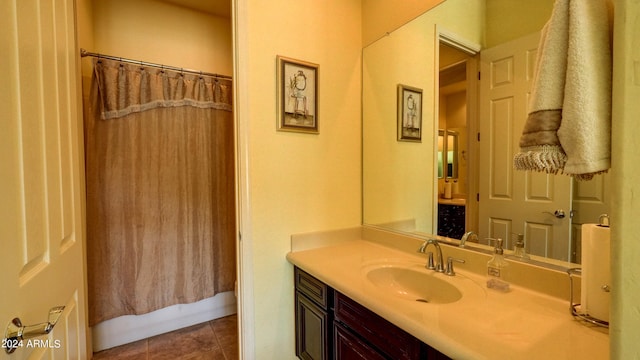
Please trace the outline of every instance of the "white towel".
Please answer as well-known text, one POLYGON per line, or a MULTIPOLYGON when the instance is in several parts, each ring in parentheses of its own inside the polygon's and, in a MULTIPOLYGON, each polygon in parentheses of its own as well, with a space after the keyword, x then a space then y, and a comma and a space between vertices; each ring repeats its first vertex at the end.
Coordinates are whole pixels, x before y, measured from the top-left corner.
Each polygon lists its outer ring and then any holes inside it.
POLYGON ((533 170, 551 173, 563 173, 581 180, 591 179, 595 174, 606 172, 610 167, 611 86, 612 59, 611 54, 609 13, 606 0, 556 0, 550 19, 543 29, 538 50, 536 68, 528 115, 520 142, 520 151, 514 158, 514 168, 521 170, 533 170))

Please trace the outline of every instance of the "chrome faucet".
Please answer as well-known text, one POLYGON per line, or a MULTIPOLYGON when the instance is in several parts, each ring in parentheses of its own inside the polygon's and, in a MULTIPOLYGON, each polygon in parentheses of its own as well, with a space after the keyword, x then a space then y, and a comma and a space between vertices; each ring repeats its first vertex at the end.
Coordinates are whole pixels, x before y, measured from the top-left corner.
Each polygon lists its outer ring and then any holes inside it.
POLYGON ((462 237, 460 241, 459 247, 465 247, 466 241, 467 241, 469 237, 475 237, 477 242, 478 238, 478 236, 475 232, 471 231, 467 232, 462 236, 462 237))
POLYGON ((437 261, 434 266, 433 254, 429 252, 429 257, 428 262, 426 266, 427 269, 434 270, 438 272, 444 272, 443 265, 443 257, 441 249, 437 239, 429 239, 422 244, 418 250, 419 253, 425 253, 428 246, 432 243, 435 247, 437 252, 437 261))

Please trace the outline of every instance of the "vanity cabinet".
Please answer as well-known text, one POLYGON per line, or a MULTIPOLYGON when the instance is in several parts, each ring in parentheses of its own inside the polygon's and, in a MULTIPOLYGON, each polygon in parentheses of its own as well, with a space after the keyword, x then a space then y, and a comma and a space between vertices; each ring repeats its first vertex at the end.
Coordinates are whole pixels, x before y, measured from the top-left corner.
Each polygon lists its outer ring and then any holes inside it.
POLYGON ((386 358, 374 348, 354 334, 347 328, 339 323, 336 323, 334 328, 335 344, 335 358, 343 360, 386 360, 386 358))
POLYGON ((302 359, 330 359, 343 360, 361 359, 371 360, 382 359, 405 360, 422 359, 437 360, 449 358, 381 317, 340 292, 335 291, 317 279, 296 267, 295 271, 296 293, 295 297, 296 309, 296 355, 302 359))
POLYGON ((296 354, 300 359, 309 360, 324 360, 333 359, 333 290, 319 280, 296 267, 294 271, 295 293, 296 354))
POLYGON ((438 235, 455 239, 461 239, 461 238, 465 232, 465 219, 466 207, 463 205, 456 205, 444 204, 438 203, 438 228, 437 233, 438 235))
MULTIPOLYGON (((343 326, 346 331, 350 331, 360 338, 364 340, 365 344, 371 344, 367 347, 372 351, 376 351, 381 359, 389 358, 398 360, 421 359, 426 358, 421 356, 422 342, 417 339, 341 293, 335 291, 335 313, 336 343, 339 329, 343 326)), ((355 359, 355 357, 345 359, 355 359)), ((367 359, 370 357, 362 357, 367 359)))

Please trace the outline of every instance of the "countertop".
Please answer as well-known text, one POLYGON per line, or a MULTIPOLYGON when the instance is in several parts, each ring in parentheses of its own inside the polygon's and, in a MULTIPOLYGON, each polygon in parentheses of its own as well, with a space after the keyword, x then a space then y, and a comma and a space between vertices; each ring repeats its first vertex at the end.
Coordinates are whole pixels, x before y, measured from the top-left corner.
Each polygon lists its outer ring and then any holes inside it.
MULTIPOLYGON (((567 301, 511 284, 511 291, 505 294, 485 287, 485 277, 456 268, 456 276, 452 277, 424 269, 426 255, 413 254, 377 243, 360 239, 353 239, 315 248, 289 252, 287 260, 338 291, 348 296, 419 339, 454 359, 609 359, 609 337, 605 330, 584 325, 570 315, 567 301), (379 266, 393 264, 418 270, 440 278, 458 287, 463 295, 459 301, 447 304, 430 304, 408 300, 386 292, 369 281, 366 276, 367 271, 379 266)), ((446 256, 447 249, 443 245, 443 252, 446 256)))
POLYGON ((466 199, 464 198, 452 198, 448 199, 444 198, 438 198, 438 203, 441 204, 446 205, 450 205, 465 206, 466 204, 466 199))

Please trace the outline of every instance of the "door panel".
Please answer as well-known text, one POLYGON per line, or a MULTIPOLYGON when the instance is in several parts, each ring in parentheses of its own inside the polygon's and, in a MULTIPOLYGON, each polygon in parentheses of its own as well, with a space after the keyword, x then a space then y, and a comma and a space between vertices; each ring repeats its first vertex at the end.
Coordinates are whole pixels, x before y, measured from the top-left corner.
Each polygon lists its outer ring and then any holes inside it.
POLYGON ((512 158, 519 149, 519 139, 526 120, 529 94, 534 72, 539 32, 486 50, 481 51, 480 112, 480 170, 479 235, 481 242, 485 237, 501 238, 505 240, 505 248, 513 249, 514 233, 524 233, 528 253, 565 260, 569 259, 570 250, 566 240, 570 238, 571 178, 567 176, 555 175, 526 171, 514 171, 512 158), (567 216, 562 220, 552 214, 561 208, 567 216), (564 241, 553 241, 560 238, 564 241))
POLYGON ((587 223, 597 223, 601 214, 610 214, 610 192, 611 186, 610 173, 597 175, 590 181, 578 181, 574 182, 573 200, 574 210, 572 221, 572 232, 574 236, 574 246, 572 250, 573 257, 572 262, 581 263, 581 225, 587 223))
POLYGON ((0 200, 0 238, 2 250, 0 257, 3 285, 0 301, 0 331, 4 336, 6 325, 15 317, 19 317, 24 326, 46 322, 50 307, 65 305, 62 316, 50 334, 22 342, 21 346, 11 356, 0 350, 0 359, 87 359, 82 217, 82 179, 81 175, 78 88, 74 4, 72 0, 37 1, 33 0, 8 0, 0 2, 3 20, 0 24, 0 41, 3 45, 3 54, 0 58, 0 67, 6 70, 0 84, 0 107, 4 110, 0 127, 0 200))

